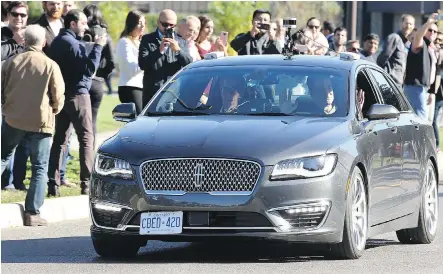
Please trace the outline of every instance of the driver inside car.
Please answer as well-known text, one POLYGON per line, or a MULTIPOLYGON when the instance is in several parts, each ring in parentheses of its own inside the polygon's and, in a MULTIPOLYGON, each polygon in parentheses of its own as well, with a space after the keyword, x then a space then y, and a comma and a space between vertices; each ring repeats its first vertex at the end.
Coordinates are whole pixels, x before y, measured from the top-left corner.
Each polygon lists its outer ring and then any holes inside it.
POLYGON ((244 105, 248 103, 247 101, 241 103, 240 101, 242 97, 243 91, 244 93, 245 83, 244 78, 240 76, 231 76, 220 80, 220 87, 222 102, 222 108, 220 109, 220 113, 236 113, 239 107, 244 105))

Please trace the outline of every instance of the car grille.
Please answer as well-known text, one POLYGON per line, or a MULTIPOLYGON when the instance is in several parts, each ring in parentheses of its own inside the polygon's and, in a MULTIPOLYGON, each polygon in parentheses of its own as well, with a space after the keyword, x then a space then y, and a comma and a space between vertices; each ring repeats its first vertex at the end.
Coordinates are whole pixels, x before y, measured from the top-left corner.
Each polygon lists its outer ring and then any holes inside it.
MULTIPOLYGON (((183 227, 214 227, 223 228, 228 227, 233 228, 240 227, 244 228, 248 227, 252 228, 257 227, 272 227, 272 225, 266 217, 261 214, 253 212, 230 212, 198 212, 208 214, 208 218, 209 222, 207 225, 192 225, 190 219, 190 215, 194 212, 184 212, 184 218, 183 227)), ((137 213, 132 219, 129 223, 129 225, 134 225, 139 226, 141 213, 137 213)))
POLYGON ((141 175, 145 188, 147 192, 167 192, 171 191, 184 193, 191 192, 207 192, 211 193, 222 192, 242 192, 251 193, 256 185, 260 175, 261 167, 258 163, 241 160, 215 159, 167 159, 163 160, 157 160, 145 162, 141 167, 141 175))
POLYGON ((123 209, 119 212, 115 212, 98 209, 94 207, 91 208, 95 223, 100 226, 113 228, 117 228, 119 224, 121 224, 123 219, 125 215, 128 211, 128 209, 123 209))

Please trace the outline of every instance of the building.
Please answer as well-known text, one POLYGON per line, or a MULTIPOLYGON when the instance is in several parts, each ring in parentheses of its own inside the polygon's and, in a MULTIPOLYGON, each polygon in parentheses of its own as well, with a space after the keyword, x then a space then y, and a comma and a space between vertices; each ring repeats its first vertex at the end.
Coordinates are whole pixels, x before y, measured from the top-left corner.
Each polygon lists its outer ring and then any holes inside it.
MULTIPOLYGON (((429 14, 436 12, 440 9, 443 10, 443 1, 363 1, 359 1, 357 4, 357 38, 361 39, 369 33, 377 33, 382 40, 390 34, 398 30, 401 17, 405 13, 413 15, 415 18, 417 27, 423 24, 429 14)), ((348 2, 342 1, 341 3, 345 14, 343 24, 349 27, 351 26, 352 17, 351 13, 352 7, 352 1, 348 2)))
POLYGON ((200 14, 207 13, 209 6, 210 1, 152 1, 148 2, 142 1, 129 1, 128 4, 132 7, 138 9, 143 12, 156 14, 157 13, 164 9, 172 9, 178 14, 200 14))

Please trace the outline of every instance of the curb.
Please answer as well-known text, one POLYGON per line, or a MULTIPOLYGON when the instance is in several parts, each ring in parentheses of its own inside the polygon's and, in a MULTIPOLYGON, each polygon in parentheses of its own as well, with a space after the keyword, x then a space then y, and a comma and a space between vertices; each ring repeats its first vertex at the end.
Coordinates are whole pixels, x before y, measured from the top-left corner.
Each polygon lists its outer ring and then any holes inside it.
MULTIPOLYGON (((89 218, 90 213, 89 204, 89 198, 88 194, 83 196, 77 196, 65 197, 49 199, 45 199, 43 206, 40 209, 40 215, 50 223, 89 218)), ((1 219, 0 224, 1 228, 19 227, 24 226, 24 201, 19 203, 1 204, 0 209, 1 219)))

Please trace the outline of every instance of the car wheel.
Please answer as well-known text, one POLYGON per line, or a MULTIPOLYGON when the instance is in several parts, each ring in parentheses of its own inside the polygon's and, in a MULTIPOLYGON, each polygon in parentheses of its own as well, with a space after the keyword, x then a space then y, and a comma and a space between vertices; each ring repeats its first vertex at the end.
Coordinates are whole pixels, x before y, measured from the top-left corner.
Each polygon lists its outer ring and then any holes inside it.
POLYGON ((102 257, 109 258, 124 258, 135 257, 139 251, 140 245, 134 242, 128 241, 122 241, 110 239, 102 238, 92 238, 93 245, 96 253, 102 257))
POLYGON ((342 242, 333 246, 334 255, 344 259, 356 259, 361 257, 366 245, 368 226, 368 212, 366 188, 365 189, 364 178, 360 169, 359 168, 355 168, 352 174, 346 200, 346 207, 342 242))
POLYGON ((438 223, 438 209, 439 211, 438 198, 437 179, 435 168, 432 161, 428 160, 425 177, 424 179, 420 204, 418 227, 414 228, 400 230, 396 232, 398 240, 402 243, 407 244, 429 244, 435 239, 438 223))

